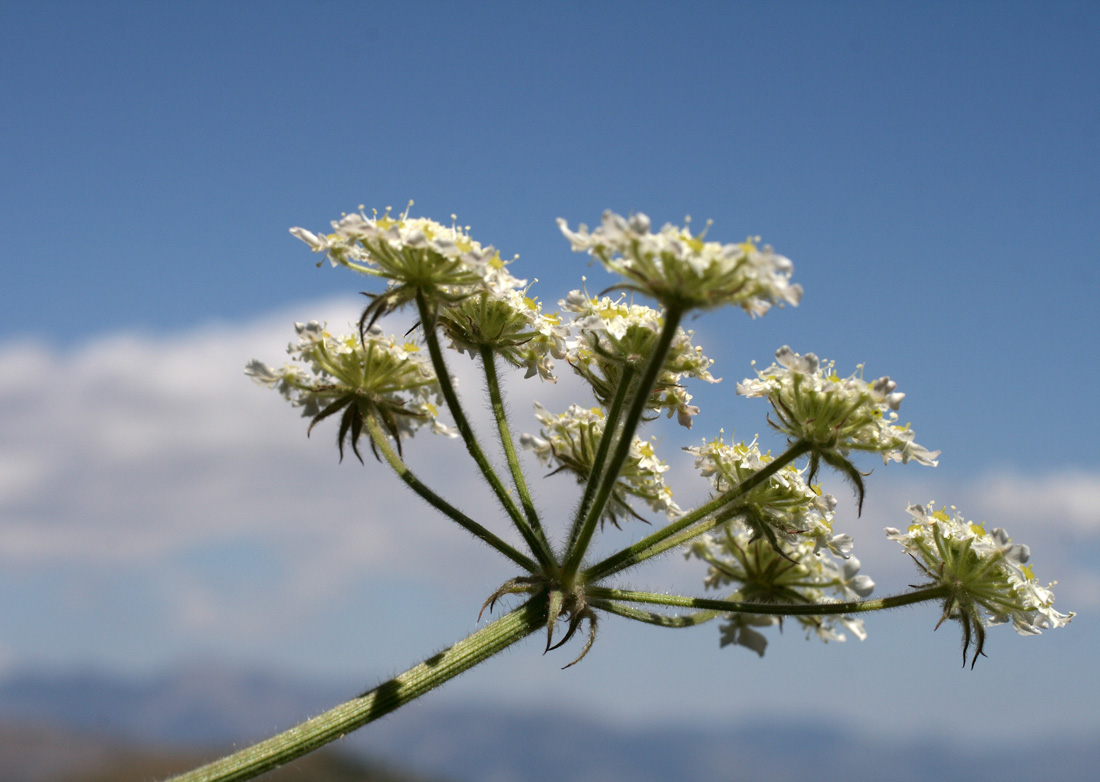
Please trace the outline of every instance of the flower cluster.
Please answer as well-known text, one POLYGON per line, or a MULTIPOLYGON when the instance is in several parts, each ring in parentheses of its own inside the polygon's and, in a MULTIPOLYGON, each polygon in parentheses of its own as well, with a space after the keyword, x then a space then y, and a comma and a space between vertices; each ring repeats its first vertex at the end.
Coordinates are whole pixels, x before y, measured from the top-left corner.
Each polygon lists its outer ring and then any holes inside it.
MULTIPOLYGON (((540 436, 523 434, 521 444, 536 455, 543 464, 556 466, 555 472, 565 470, 574 473, 579 483, 584 483, 592 477, 595 460, 606 422, 604 412, 598 408, 588 409, 572 404, 565 413, 554 415, 536 402, 534 412, 542 427, 540 436)), ((682 511, 672 499, 672 492, 661 477, 669 468, 656 457, 652 444, 635 437, 601 518, 619 527, 619 519, 629 516, 640 518, 628 503, 631 497, 641 499, 655 512, 664 512, 670 519, 681 515, 682 511)))
MULTIPOLYGON (((599 402, 607 408, 621 383, 626 366, 642 365, 655 349, 664 321, 660 312, 646 306, 625 303, 625 299, 591 298, 582 290, 574 290, 558 305, 565 311, 573 313, 573 326, 578 335, 567 354, 568 362, 591 386, 599 402)), ((689 404, 691 396, 680 383, 686 376, 712 383, 720 382, 708 372, 713 361, 702 354, 702 350, 691 343, 693 333, 678 328, 647 403, 647 409, 655 411, 666 410, 669 418, 675 414, 680 425, 690 428, 698 407, 689 404)))
POLYGON ((448 227, 427 218, 410 218, 407 211, 395 218, 390 216, 391 208, 387 207, 385 214, 368 218, 363 212, 347 214, 332 223, 333 233, 318 236, 300 227, 290 229, 291 234, 307 243, 316 252, 325 252, 331 263, 399 282, 426 282, 436 286, 458 286, 474 284, 481 280, 493 266, 502 263, 499 253, 491 246, 484 247, 470 238, 468 231, 455 225, 448 227))
MULTIPOLYGON (((381 315, 412 301, 419 295, 427 296, 433 306, 461 301, 484 287, 500 287, 504 278, 496 275, 506 264, 493 246, 484 247, 470 237, 468 230, 454 225, 449 227, 426 218, 409 218, 408 211, 394 218, 388 206, 384 215, 367 217, 363 212, 347 214, 332 223, 333 233, 320 236, 300 227, 291 228, 291 234, 305 242, 316 252, 324 252, 333 264, 388 280, 389 288, 385 293, 377 295, 364 313, 363 322, 372 324, 381 315)), ((521 288, 524 283, 508 276, 521 288)))
POLYGON ((817 449, 836 452, 844 456, 851 450, 879 452, 885 464, 892 460, 906 463, 912 461, 935 467, 939 451, 930 451, 914 441, 914 433, 906 426, 897 425, 897 411, 904 395, 895 391, 897 385, 886 376, 868 383, 861 376, 861 370, 845 379, 836 375, 833 362, 821 363, 814 353, 799 355, 785 345, 776 352, 776 362, 763 371, 758 370, 756 379, 746 379, 737 385, 737 393, 747 397, 766 397, 779 418, 773 425, 793 439, 805 441, 817 449))
POLYGON ((596 609, 615 610, 640 621, 682 626, 723 615, 721 642, 765 653, 763 629, 789 618, 824 641, 866 637, 860 612, 942 599, 941 621, 958 621, 963 629, 964 665, 974 640, 974 659, 983 654, 986 626, 1009 622, 1023 635, 1065 625, 1075 616, 1054 611, 1051 586, 1040 587, 1027 563, 1029 551, 998 528, 992 531, 930 506, 910 506, 913 522, 904 533, 888 527, 930 582, 908 594, 866 601, 875 586, 852 554, 852 537, 832 532, 837 500, 814 483, 822 463, 836 469, 855 486, 862 510, 864 474, 850 460, 852 452, 874 452, 889 461, 936 466, 939 453, 916 443, 913 430, 897 421, 903 395, 889 376, 865 381, 862 365, 848 378, 837 375, 834 363, 781 347, 771 365, 736 385, 738 395, 768 399, 770 423, 791 441, 780 457, 762 451, 756 442, 726 442, 723 433, 686 450, 713 489, 714 499, 685 515, 664 480, 669 467, 655 456, 655 441, 633 436, 641 422, 665 414, 689 429, 699 411, 685 387, 688 378, 716 384, 711 361, 679 325, 689 310, 733 305, 756 317, 775 306, 798 305, 802 294, 790 260, 753 240, 725 245, 668 223, 654 233, 647 215, 606 212, 595 230, 557 223, 575 252, 586 252, 623 278, 610 296, 575 289, 559 302, 560 313, 545 312, 527 280, 515 278, 497 250, 472 240, 469 229, 387 211, 370 215, 344 214, 324 236, 293 227, 292 234, 336 264, 387 281, 363 312, 357 335, 335 337, 317 322, 296 325, 299 339, 288 348, 292 360, 278 370, 253 360, 245 371, 258 383, 277 389, 315 423, 340 412, 339 451, 349 442, 357 458, 363 432, 420 496, 527 571, 500 588, 486 605, 507 594, 546 592, 548 648, 556 620, 569 617, 563 644, 587 618, 594 638, 596 609), (539 435, 523 434, 521 444, 554 473, 568 471, 585 489, 585 498, 562 552, 551 548, 512 442, 495 369, 495 356, 535 377, 555 382, 554 360, 566 360, 593 390, 598 407, 572 406, 558 415, 535 403, 539 435), (531 558, 414 480, 388 446, 426 425, 451 437, 457 434, 437 420, 437 406, 444 395, 471 454, 530 550, 531 558), (447 376, 438 333, 457 351, 484 360, 486 380, 519 505, 484 453, 447 376), (607 589, 603 580, 686 541, 690 555, 707 562, 706 588, 726 591, 724 601, 607 589), (646 508, 675 521, 638 543, 584 569, 597 522, 618 525, 646 508), (379 316, 415 302, 428 358, 415 343, 384 336, 374 325, 379 316), (703 608, 689 617, 670 617, 626 607, 631 602, 703 608), (634 293, 655 298, 657 308, 633 303, 634 293))
POLYGON ((731 493, 730 503, 720 512, 727 516, 735 515, 756 538, 763 537, 776 549, 780 540, 796 547, 806 540, 814 541, 814 551, 823 547, 840 556, 848 556, 852 548, 851 536, 833 534, 832 525, 837 500, 832 495, 822 494, 819 487, 809 485, 803 477, 804 470, 800 470, 792 464, 787 465, 763 482, 744 493, 735 490, 772 461, 771 453, 761 453, 755 439, 750 443, 726 444, 720 435, 700 446, 683 449, 695 456, 695 467, 711 482, 718 495, 731 493))
POLYGON ((1011 622, 1020 635, 1038 634, 1043 628, 1056 628, 1066 625, 1075 614, 1064 614, 1053 609, 1054 596, 1050 586, 1040 586, 1027 562, 1031 555, 1028 546, 1013 543, 1003 528, 987 532, 982 525, 967 521, 953 506, 954 516, 929 502, 929 506, 912 505, 907 509, 914 519, 905 532, 886 527, 887 538, 899 542, 933 584, 945 587, 950 591, 944 601, 940 623, 950 618, 961 623, 964 634, 964 665, 972 634, 975 638, 976 649, 971 665, 983 654, 984 627, 1011 622))
POLYGON ((454 432, 437 420, 439 396, 438 382, 429 362, 419 354, 419 347, 412 343, 401 343, 375 329, 364 335, 353 334, 335 337, 319 322, 295 323, 298 341, 289 345, 287 350, 293 361, 276 370, 256 359, 246 365, 246 373, 259 384, 275 388, 294 405, 303 407, 303 416, 313 418, 310 428, 319 421, 344 409, 338 438, 342 459, 344 439, 348 439, 358 457, 357 443, 366 417, 375 416, 395 440, 410 434, 423 423, 430 422, 434 431, 455 437, 454 432))
MULTIPOLYGON (((815 553, 814 540, 803 539, 786 555, 776 551, 772 546, 743 527, 730 523, 719 533, 704 536, 692 545, 689 554, 702 559, 710 565, 704 584, 711 589, 734 589, 728 600, 769 605, 788 605, 858 600, 873 592, 874 582, 867 576, 859 574, 860 562, 854 556, 840 562, 821 552, 815 553)), ((721 627, 721 646, 733 644, 744 646, 763 656, 767 640, 757 629, 782 624, 782 617, 765 614, 731 613, 721 627)), ((825 641, 845 641, 844 628, 861 640, 867 637, 862 620, 842 613, 816 616, 796 616, 797 621, 807 630, 807 636, 815 635, 825 641)))
POLYGON ((735 245, 704 241, 705 232, 695 236, 688 229, 665 224, 658 233, 652 233, 649 217, 639 212, 626 218, 607 210, 599 227, 591 231, 582 223, 576 232, 569 229, 565 220, 560 218, 557 223, 575 251, 586 251, 599 258, 608 269, 627 278, 626 287, 652 296, 666 306, 675 306, 681 309, 713 308, 729 304, 741 308, 754 316, 761 315, 776 304, 799 304, 802 287, 789 281, 794 268, 789 259, 774 252, 770 246, 760 248, 752 239, 735 245))
POLYGON ((526 368, 526 377, 537 376, 555 383, 553 358, 566 359, 566 346, 569 330, 558 314, 544 314, 536 297, 530 296, 526 281, 514 278, 503 266, 487 274, 478 292, 440 309, 437 322, 458 352, 469 352, 473 358, 483 346, 488 348, 514 366, 526 368))

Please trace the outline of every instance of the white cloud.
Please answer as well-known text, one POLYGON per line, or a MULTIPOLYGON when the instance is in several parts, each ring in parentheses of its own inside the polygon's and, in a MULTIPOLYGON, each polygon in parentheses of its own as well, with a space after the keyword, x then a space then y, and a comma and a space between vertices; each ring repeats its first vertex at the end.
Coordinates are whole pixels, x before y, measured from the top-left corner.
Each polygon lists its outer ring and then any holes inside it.
MULTIPOLYGON (((416 580, 448 589, 467 581, 471 562, 498 569, 500 582, 514 574, 509 564, 432 510, 364 449, 365 467, 350 455, 339 465, 333 421, 320 424, 307 440, 307 422, 276 393, 253 384, 242 371, 252 356, 277 364, 293 334, 292 321, 325 316, 336 330, 357 320, 359 301, 342 299, 306 304, 244 324, 211 324, 175 336, 107 335, 66 351, 27 341, 0 346, 0 526, 0 562, 18 570, 83 572, 93 579, 128 570, 158 574, 154 585, 179 607, 182 622, 201 625, 241 606, 238 596, 212 593, 197 575, 195 560, 225 557, 224 551, 252 551, 277 572, 255 577, 269 590, 303 613, 365 578, 414 578, 412 568, 425 570, 416 580)), ((406 455, 418 474, 460 508, 508 539, 516 539, 478 478, 460 441, 435 437, 425 430, 406 446, 406 455)), ((516 429, 530 429, 532 398, 560 407, 569 382, 556 386, 533 380, 511 384, 509 402, 516 429)), ((493 453, 487 408, 473 362, 457 355, 451 363, 470 413, 493 453)), ((551 491, 535 478, 534 493, 568 509, 568 481, 559 478, 551 491)))
MULTIPOLYGON (((417 590, 470 606, 470 621, 484 596, 515 569, 409 494, 383 463, 337 462, 335 423, 322 423, 307 440, 306 422, 276 394, 251 383, 242 370, 252 356, 276 364, 293 335, 292 322, 325 315, 333 326, 356 320, 359 301, 342 299, 302 305, 244 324, 213 324, 173 336, 111 335, 65 351, 30 342, 0 344, 0 561, 9 586, 20 578, 54 581, 72 592, 33 613, 61 624, 77 615, 129 614, 129 598, 102 595, 87 585, 119 583, 144 592, 146 613, 164 626, 132 631, 164 634, 158 642, 178 648, 205 637, 263 646, 275 627, 298 627, 385 582, 385 601, 398 603, 417 590)), ((953 483, 939 471, 890 464, 871 475, 863 518, 856 519, 851 495, 837 477, 825 475, 826 488, 843 501, 836 530, 855 534, 857 554, 884 593, 901 589, 916 576, 910 562, 882 534, 882 526, 904 523, 906 503, 935 500, 958 505, 967 516, 1001 526, 1032 547, 1039 578, 1059 578, 1059 607, 1074 610, 1100 605, 1100 575, 1081 545, 1096 546, 1100 476, 1084 472, 1061 476, 990 475, 969 484, 953 483)), ((413 468, 456 505, 507 537, 508 525, 477 476, 460 442, 420 433, 405 448, 413 468)), ((585 397, 567 371, 558 386, 515 377, 508 385, 509 410, 516 432, 535 429, 530 406, 536 397, 554 410, 585 397)), ((685 507, 705 496, 706 485, 676 448, 711 432, 685 432, 662 420, 660 453, 671 463, 670 482, 685 507)), ((623 582, 639 588, 701 592, 700 564, 672 555, 626 576, 623 582)), ((576 483, 566 475, 543 478, 545 471, 531 462, 531 487, 551 531, 560 535, 576 500, 576 483)), ((470 413, 492 456, 498 456, 475 362, 456 356, 452 364, 470 413)), ((650 532, 641 524, 606 533, 620 545, 650 532)), ((16 660, 30 653, 16 634, 5 649, 16 660)))
POLYGON ((1034 476, 1012 474, 990 475, 979 484, 982 499, 992 510, 1013 516, 1038 516, 1045 522, 1067 527, 1080 534, 1092 537, 1100 534, 1100 474, 1075 471, 1062 474, 1034 476))
POLYGON ((1063 474, 1030 476, 1008 471, 990 472, 968 481, 939 470, 921 470, 891 465, 868 478, 868 492, 862 518, 855 519, 854 504, 838 489, 841 502, 836 529, 854 534, 857 554, 864 563, 864 571, 876 579, 882 594, 901 590, 918 575, 897 544, 884 539, 882 527, 908 524, 907 504, 933 502, 938 506, 955 506, 966 518, 984 523, 987 529, 1003 528, 1018 542, 1028 545, 1036 577, 1043 582, 1058 580, 1056 591, 1059 609, 1079 611, 1100 607, 1100 567, 1097 563, 1097 538, 1100 526, 1093 499, 1100 488, 1100 474, 1079 471, 1063 474))

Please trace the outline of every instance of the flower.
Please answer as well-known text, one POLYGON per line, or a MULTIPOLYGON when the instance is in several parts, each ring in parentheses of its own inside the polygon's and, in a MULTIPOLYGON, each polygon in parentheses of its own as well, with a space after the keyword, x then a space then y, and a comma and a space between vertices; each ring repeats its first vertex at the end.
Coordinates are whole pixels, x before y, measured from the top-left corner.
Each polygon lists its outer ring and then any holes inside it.
MULTIPOLYGON (((865 597, 873 591, 874 583, 868 576, 858 575, 860 561, 853 556, 839 564, 827 554, 816 550, 813 539, 801 539, 787 555, 779 552, 766 541, 739 524, 731 521, 721 532, 704 535, 692 544, 688 555, 704 559, 710 566, 703 584, 710 589, 734 589, 728 600, 775 605, 832 602, 838 597, 846 601, 865 597)), ((744 646, 763 656, 767 641, 757 628, 783 624, 780 616, 737 612, 728 614, 721 628, 721 646, 733 644, 744 646)), ((846 615, 828 614, 816 616, 795 616, 796 621, 806 630, 807 636, 814 635, 824 641, 845 641, 845 629, 862 641, 867 637, 862 620, 846 615)))
POLYGON ((832 495, 822 494, 819 487, 809 485, 803 477, 804 471, 791 464, 784 467, 766 481, 742 494, 736 493, 738 487, 773 460, 770 453, 761 454, 755 438, 751 443, 726 444, 720 435, 700 446, 686 447, 685 451, 695 456, 695 467, 709 479, 718 495, 733 493, 730 503, 720 512, 727 516, 734 514, 751 531, 754 540, 762 536, 776 549, 780 540, 796 546, 803 540, 813 540, 815 549, 827 548, 835 554, 845 556, 850 552, 851 538, 846 535, 834 535, 832 529, 836 499, 832 495))
POLYGON ((778 419, 771 424, 791 438, 811 446, 810 480, 816 475, 820 459, 843 472, 855 486, 862 507, 863 487, 861 474, 846 460, 851 450, 878 452, 884 461, 914 462, 936 467, 939 451, 930 451, 914 441, 914 434, 909 425, 897 426, 897 410, 905 395, 896 391, 896 384, 885 376, 868 383, 862 377, 862 364, 850 377, 842 378, 835 373, 833 361, 822 363, 814 353, 801 355, 784 346, 776 352, 776 362, 766 369, 757 371, 757 379, 748 378, 737 385, 737 394, 749 397, 764 397, 770 402, 778 419))
MULTIPOLYGON (((566 470, 574 473, 579 484, 592 479, 596 456, 606 423, 604 412, 598 408, 588 409, 572 404, 565 413, 554 415, 535 402, 535 415, 542 425, 541 436, 525 434, 520 438, 523 447, 534 452, 544 465, 557 465, 555 472, 566 470)), ((656 512, 664 512, 669 519, 682 515, 682 511, 672 499, 672 490, 664 484, 663 475, 669 467, 656 457, 652 443, 635 437, 601 518, 619 527, 619 519, 628 516, 640 518, 627 501, 632 497, 640 498, 656 512)))
POLYGON ((287 346, 293 362, 275 370, 259 360, 251 360, 244 371, 258 384, 275 388, 294 405, 303 407, 303 416, 312 418, 310 429, 321 420, 344 409, 338 436, 338 443, 342 460, 345 439, 350 440, 353 451, 361 460, 357 446, 366 417, 376 417, 400 446, 400 437, 410 435, 422 424, 430 421, 434 431, 453 437, 457 434, 437 420, 439 396, 438 382, 429 362, 419 355, 419 347, 413 343, 401 343, 394 337, 385 338, 380 330, 373 329, 364 335, 333 336, 321 323, 295 323, 298 341, 287 346))
POLYGON ((605 210, 601 225, 592 232, 583 223, 573 232, 562 217, 558 219, 559 227, 576 252, 586 251, 599 258, 608 269, 627 278, 625 287, 652 296, 666 306, 675 306, 684 310, 695 308, 712 308, 730 304, 742 308, 753 316, 762 315, 773 305, 799 304, 802 288, 789 282, 793 269, 790 260, 774 252, 770 246, 759 248, 754 240, 725 245, 704 241, 705 232, 695 236, 687 229, 666 224, 657 234, 651 233, 649 217, 639 212, 627 218, 605 210))
POLYGON ((1038 584, 1029 565, 1030 551, 1026 545, 1014 544, 1003 529, 995 529, 989 534, 982 525, 967 521, 953 506, 954 516, 930 503, 926 506, 910 505, 907 510, 914 519, 905 532, 886 527, 887 537, 900 543, 930 581, 929 586, 941 586, 948 589, 938 626, 948 619, 960 622, 963 630, 963 662, 965 666, 972 635, 975 640, 975 650, 971 663, 972 668, 980 654, 984 656, 985 627, 1010 622, 1021 636, 1038 634, 1042 629, 1065 626, 1076 614, 1063 614, 1053 609, 1054 595, 1049 586, 1044 588, 1038 584))
MULTIPOLYGON (((625 367, 645 362, 655 349, 664 323, 660 312, 649 307, 626 303, 623 298, 591 298, 584 292, 575 289, 558 305, 565 311, 573 313, 572 325, 579 335, 569 348, 566 356, 573 369, 589 383, 601 405, 608 407, 623 379, 625 367)), ((708 372, 713 361, 702 354, 702 349, 691 344, 693 334, 678 327, 646 406, 650 410, 666 410, 669 418, 675 414, 680 425, 690 428, 699 408, 689 404, 692 397, 680 383, 686 376, 712 383, 721 382, 708 372)))
POLYGON ((566 357, 566 344, 569 332, 558 313, 544 314, 536 297, 529 295, 530 288, 525 281, 516 279, 503 266, 486 275, 476 293, 440 309, 437 322, 457 350, 475 355, 481 347, 488 347, 512 365, 527 368, 526 377, 537 376, 556 383, 551 357, 561 359, 566 357))
POLYGON ((354 270, 388 280, 389 288, 385 293, 377 295, 364 313, 362 323, 370 325, 382 314, 398 308, 423 294, 436 306, 441 302, 453 303, 475 292, 484 280, 506 264, 492 246, 484 247, 470 237, 468 229, 453 224, 449 227, 426 218, 409 218, 408 208, 398 217, 391 217, 389 206, 383 216, 367 217, 363 212, 347 214, 332 223, 333 233, 320 237, 300 227, 290 229, 291 234, 305 242, 316 252, 324 252, 333 265, 342 265, 354 270))

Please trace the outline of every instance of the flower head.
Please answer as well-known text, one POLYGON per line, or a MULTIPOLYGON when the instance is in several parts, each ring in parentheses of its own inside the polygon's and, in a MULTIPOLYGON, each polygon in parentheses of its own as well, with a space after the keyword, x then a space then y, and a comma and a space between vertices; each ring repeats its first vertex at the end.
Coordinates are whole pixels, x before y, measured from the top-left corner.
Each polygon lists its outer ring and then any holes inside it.
POLYGON ((897 412, 904 395, 895 391, 897 385, 886 376, 869 382, 862 378, 862 366, 848 378, 841 378, 835 373, 833 361, 822 363, 814 353, 801 355, 784 346, 776 352, 775 363, 737 385, 737 393, 747 397, 764 397, 770 402, 778 420, 769 419, 773 426, 790 437, 811 446, 810 480, 815 476, 821 460, 841 471, 855 486, 862 507, 863 487, 861 475, 848 460, 850 451, 866 451, 879 453, 884 461, 914 462, 935 467, 939 451, 930 451, 914 441, 914 434, 909 425, 899 426, 897 412))
MULTIPOLYGON (((832 525, 837 500, 832 495, 822 494, 819 487, 808 484, 803 476, 804 472, 792 464, 784 467, 766 481, 735 498, 722 513, 736 516, 749 530, 754 540, 763 536, 778 551, 780 539, 790 546, 798 546, 802 541, 813 540, 815 551, 824 547, 836 554, 846 556, 851 550, 851 538, 846 535, 834 535, 832 525)), ((733 491, 772 461, 771 453, 761 453, 755 439, 750 443, 726 444, 721 435, 700 445, 683 449, 695 456, 695 467, 709 479, 718 495, 733 491)))
MULTIPOLYGON (((622 381, 626 366, 642 364, 655 350, 664 321, 660 312, 650 307, 626 303, 624 299, 591 298, 584 292, 575 289, 558 305, 565 311, 573 313, 573 326, 579 336, 570 346, 566 357, 574 370, 589 383, 601 405, 608 407, 622 381)), ((702 354, 702 349, 691 344, 693 333, 678 328, 647 403, 647 409, 657 411, 665 410, 670 418, 675 414, 680 425, 690 428, 698 407, 689 404, 691 396, 681 384, 682 379, 690 377, 713 383, 720 382, 708 372, 713 361, 702 354)))
POLYGON ((785 345, 776 352, 776 362, 766 369, 757 371, 757 379, 747 379, 737 385, 738 394, 748 397, 767 397, 778 417, 777 428, 790 436, 846 455, 850 450, 878 452, 884 461, 915 462, 935 467, 939 451, 932 452, 915 443, 913 432, 906 426, 897 426, 897 411, 905 394, 895 392, 896 384, 886 376, 869 382, 862 378, 862 369, 844 379, 835 374, 833 362, 820 362, 814 353, 799 355, 785 345))
POLYGON ((953 516, 931 504, 927 506, 910 505, 908 511, 914 519, 905 532, 886 527, 887 538, 899 542, 930 580, 930 584, 947 588, 942 615, 937 627, 948 619, 958 621, 963 629, 963 660, 965 665, 972 636, 976 643, 971 668, 983 651, 986 627, 1011 621, 1017 632, 1023 635, 1037 634, 1044 628, 1056 628, 1067 624, 1075 614, 1063 614, 1053 609, 1054 595, 1050 588, 1039 586, 1027 561, 1031 555, 1028 546, 1013 544, 1004 529, 995 529, 989 534, 982 525, 967 521, 957 510, 953 516))
MULTIPOLYGON (((732 521, 719 533, 706 535, 694 542, 688 555, 701 558, 710 565, 704 584, 711 589, 734 589, 729 600, 766 604, 799 604, 861 599, 873 591, 874 583, 868 576, 858 574, 860 564, 858 559, 851 557, 839 563, 824 552, 816 552, 813 539, 802 539, 786 555, 776 551, 768 542, 732 521)), ((722 626, 721 646, 733 644, 744 646, 763 656, 767 641, 758 628, 782 624, 782 617, 764 614, 731 613, 722 626)), ((824 641, 845 641, 844 629, 862 640, 867 637, 862 620, 845 615, 796 616, 808 636, 815 635, 824 641)))
POLYGON ((470 237, 468 230, 453 224, 449 227, 426 218, 409 218, 408 211, 393 218, 389 206, 383 216, 368 217, 361 212, 348 214, 332 223, 333 233, 318 236, 302 228, 291 228, 291 234, 307 243, 316 252, 325 252, 331 263, 388 280, 390 289, 378 295, 364 313, 363 324, 370 325, 381 315, 414 300, 418 294, 426 296, 433 304, 458 301, 476 291, 486 278, 506 265, 492 245, 484 247, 470 237))
MULTIPOLYGON (((579 483, 584 483, 592 477, 595 460, 606 422, 603 411, 598 408, 588 409, 572 404, 565 413, 554 415, 536 402, 535 415, 542 425, 541 436, 525 434, 521 437, 522 446, 534 452, 544 465, 556 465, 555 472, 564 470, 574 473, 579 483)), ((635 437, 601 518, 619 527, 619 519, 629 516, 640 518, 628 503, 631 497, 642 499, 653 511, 664 512, 670 519, 681 515, 682 511, 672 499, 672 490, 664 484, 663 475, 669 467, 656 457, 652 443, 635 437)))
POLYGON ((321 420, 344 410, 337 439, 342 459, 345 438, 350 440, 353 451, 361 460, 357 445, 366 417, 376 417, 400 446, 400 436, 411 435, 422 423, 431 422, 434 431, 454 436, 453 432, 437 420, 438 382, 430 364, 418 354, 418 345, 385 337, 376 329, 363 336, 353 334, 335 337, 320 322, 295 323, 298 341, 287 346, 293 361, 276 370, 257 360, 250 361, 244 371, 259 384, 275 388, 294 405, 303 407, 303 416, 312 418, 310 429, 321 420))
POLYGON ((687 227, 681 228, 667 224, 657 233, 652 233, 649 218, 640 212, 626 218, 607 210, 599 227, 590 232, 583 223, 575 232, 569 229, 564 219, 558 218, 559 227, 576 251, 586 251, 598 258, 610 270, 627 278, 625 287, 652 296, 666 306, 673 305, 683 309, 720 307, 728 304, 740 307, 754 316, 764 314, 772 305, 799 304, 802 292, 801 286, 789 284, 793 266, 789 259, 775 253, 770 246, 758 247, 754 240, 725 245, 704 240, 705 232, 694 236, 687 227))
POLYGON ((556 383, 552 358, 565 359, 568 328, 557 313, 544 314, 537 298, 529 294, 530 288, 525 280, 517 280, 502 266, 486 276, 475 293, 440 309, 437 322, 457 350, 475 355, 481 347, 487 347, 514 366, 527 368, 526 377, 537 376, 556 383))

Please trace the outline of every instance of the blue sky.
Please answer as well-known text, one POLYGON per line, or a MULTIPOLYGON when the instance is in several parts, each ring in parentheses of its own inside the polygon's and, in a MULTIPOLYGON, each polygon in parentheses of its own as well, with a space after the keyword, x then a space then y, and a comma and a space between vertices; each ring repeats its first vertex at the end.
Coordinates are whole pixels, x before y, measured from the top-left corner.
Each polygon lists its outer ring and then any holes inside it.
MULTIPOLYGON (((714 627, 676 636, 608 621, 591 658, 563 674, 526 645, 439 696, 582 705, 625 719, 729 718, 756 709, 796 714, 807 698, 829 698, 838 720, 888 731, 921 717, 930 732, 969 729, 994 737, 1100 729, 1100 687, 1092 665, 1100 591, 1100 460, 1090 398, 1100 381, 1096 358, 1100 212, 1100 11, 1091 3, 170 3, 33 3, 0 5, 0 204, 4 241, 0 301, 0 660, 4 665, 151 671, 201 655, 357 682, 393 673, 470 631, 482 597, 514 573, 402 496, 380 465, 337 464, 329 431, 307 440, 297 415, 243 377, 246 359, 279 360, 295 319, 353 319, 365 281, 325 267, 286 231, 297 224, 318 232, 343 211, 392 205, 444 221, 454 212, 478 240, 498 246, 550 305, 588 274, 592 289, 613 281, 570 251, 553 220, 597 223, 602 210, 645 211, 655 222, 714 219, 710 237, 725 242, 757 234, 793 260, 804 303, 753 322, 736 312, 711 313, 689 324, 725 382, 696 392, 703 411, 692 434, 666 433, 679 499, 706 491, 676 448, 723 428, 748 436, 765 428, 761 405, 734 397, 733 385, 783 344, 897 379, 920 443, 944 450, 940 468, 876 468, 863 519, 847 518, 865 568, 887 592, 914 578, 880 527, 903 523, 905 502, 937 499, 1030 542, 1039 578, 1060 579, 1059 606, 1080 612, 1070 629, 1022 640, 1005 627, 991 632, 988 659, 963 676, 953 627, 932 634, 933 607, 870 618, 868 642, 822 647, 788 631, 760 661, 743 650, 719 650, 714 627), (684 658, 699 662, 628 694, 639 671, 684 658), (1041 717, 1021 723, 1018 687, 1041 717), (786 672, 814 665, 814 676, 792 682, 786 672)), ((534 399, 565 405, 577 387, 514 384, 516 427, 534 399)), ((692 590, 699 574, 672 558, 633 585, 692 590)), ((413 449, 425 472, 455 463, 444 444, 426 439, 413 449)), ((567 512, 561 484, 545 483, 542 500, 567 512)), ((465 476, 447 471, 441 485, 465 493, 465 476)), ((457 366, 474 396, 480 386, 470 366, 457 366)))

